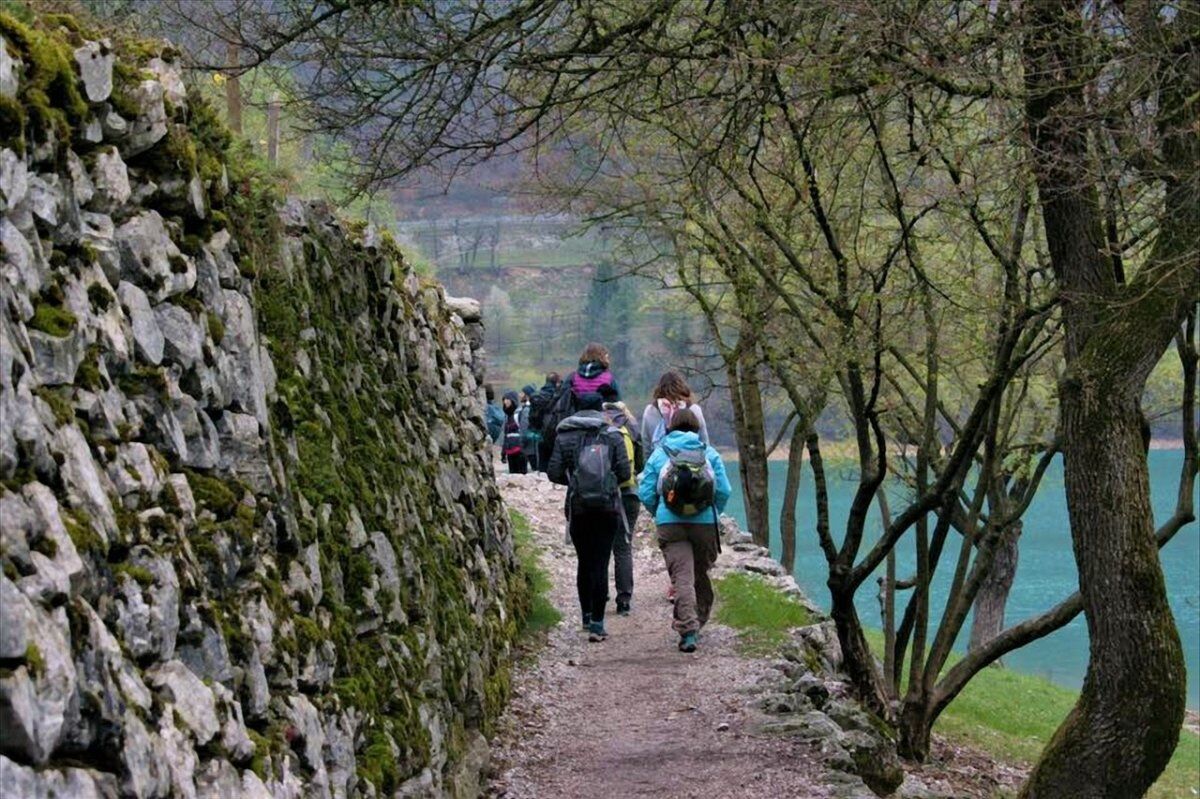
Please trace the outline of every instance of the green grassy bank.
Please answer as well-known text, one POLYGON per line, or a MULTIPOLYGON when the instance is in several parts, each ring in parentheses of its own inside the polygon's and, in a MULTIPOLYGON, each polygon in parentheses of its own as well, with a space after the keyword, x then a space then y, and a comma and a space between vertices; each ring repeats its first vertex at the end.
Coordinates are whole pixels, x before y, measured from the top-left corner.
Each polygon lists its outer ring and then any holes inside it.
MULTIPOLYGON (((1028 765, 1034 762, 1050 737, 1077 701, 1078 693, 1033 676, 994 666, 977 675, 939 718, 934 732, 956 742, 976 747, 1005 762, 1028 765)), ((715 619, 739 631, 748 653, 763 654, 785 642, 788 630, 810 622, 803 608, 757 577, 737 572, 716 581, 717 603, 715 619)), ((1170 764, 1147 796, 1151 799, 1184 799, 1200 796, 1200 736, 1185 731, 1170 764)), ((867 631, 873 647, 880 648, 883 639, 877 631, 867 631)))

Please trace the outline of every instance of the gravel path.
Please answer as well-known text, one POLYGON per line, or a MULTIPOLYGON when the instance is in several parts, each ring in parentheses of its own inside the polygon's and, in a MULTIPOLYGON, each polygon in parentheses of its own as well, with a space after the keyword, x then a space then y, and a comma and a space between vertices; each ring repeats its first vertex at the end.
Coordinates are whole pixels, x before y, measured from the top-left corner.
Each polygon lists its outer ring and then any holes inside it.
POLYGON ((579 798, 598 797, 829 797, 816 754, 806 744, 755 732, 764 717, 753 705, 755 684, 771 670, 767 662, 749 659, 735 652, 736 633, 714 623, 705 629, 697 654, 678 653, 665 594, 669 582, 660 555, 649 543, 648 527, 640 524, 635 551, 634 611, 629 617, 609 616, 609 641, 591 645, 580 628, 574 583, 575 555, 564 541, 561 491, 538 477, 499 476, 506 502, 529 519, 554 586, 550 596, 565 620, 549 633, 547 644, 515 673, 513 698, 493 743, 493 776, 486 794, 493 797, 579 798))

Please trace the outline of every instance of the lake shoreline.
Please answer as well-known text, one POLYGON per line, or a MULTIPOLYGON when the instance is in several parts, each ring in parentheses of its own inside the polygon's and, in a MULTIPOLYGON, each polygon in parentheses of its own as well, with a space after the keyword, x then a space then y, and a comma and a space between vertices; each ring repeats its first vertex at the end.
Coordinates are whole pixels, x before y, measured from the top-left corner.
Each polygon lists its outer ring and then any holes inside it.
MULTIPOLYGON (((854 443, 847 441, 836 441, 822 446, 822 455, 827 460, 857 460, 854 443)), ((1153 438, 1148 446, 1151 451, 1177 451, 1184 449, 1182 438, 1153 438)), ((736 463, 740 461, 740 451, 734 447, 721 446, 716 448, 725 462, 736 463)), ((782 443, 767 457, 770 462, 786 462, 790 455, 790 448, 782 443)), ((916 452, 916 446, 889 447, 889 454, 897 456, 913 456, 916 452)), ((806 450, 802 458, 806 463, 809 459, 809 455, 806 450)))

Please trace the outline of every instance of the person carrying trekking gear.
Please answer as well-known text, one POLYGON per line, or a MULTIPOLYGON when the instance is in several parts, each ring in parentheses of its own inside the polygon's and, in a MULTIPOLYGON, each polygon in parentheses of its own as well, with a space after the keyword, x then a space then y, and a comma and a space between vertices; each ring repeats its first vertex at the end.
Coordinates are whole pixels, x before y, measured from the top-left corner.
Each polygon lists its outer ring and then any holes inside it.
POLYGON ((503 432, 504 420, 504 412, 495 404, 495 390, 491 384, 485 384, 484 388, 486 401, 485 412, 486 427, 488 436, 492 443, 499 443, 503 432))
POLYGON ((640 500, 654 516, 657 528, 656 536, 676 592, 673 627, 680 634, 679 649, 684 652, 695 652, 699 630, 707 622, 714 598, 708 572, 720 551, 718 520, 731 495, 731 488, 722 459, 715 449, 704 444, 699 437, 699 421, 690 409, 682 408, 673 413, 667 434, 647 460, 639 485, 640 500))
POLYGON ((686 381, 680 373, 671 369, 661 376, 653 393, 652 400, 644 410, 641 424, 642 446, 648 458, 667 433, 672 416, 677 410, 688 409, 697 417, 699 424, 699 436, 702 443, 709 444, 709 437, 703 413, 686 381))
POLYGON ((522 438, 518 416, 520 408, 517 392, 510 391, 505 394, 502 401, 504 418, 503 433, 501 448, 501 461, 508 463, 509 474, 527 474, 527 463, 522 444, 522 438))
POLYGON ((556 372, 551 372, 546 375, 544 385, 530 396, 528 423, 529 433, 537 438, 537 457, 535 467, 538 471, 545 472, 552 450, 552 438, 548 441, 544 433, 546 415, 554 401, 562 381, 561 376, 556 372))
POLYGON ((535 429, 531 426, 530 417, 532 412, 531 399, 537 393, 533 385, 525 385, 518 395, 519 406, 517 416, 521 439, 521 448, 527 462, 529 471, 535 472, 539 471, 539 445, 541 441, 540 430, 535 429))
POLYGON ((579 410, 560 424, 547 470, 550 481, 568 486, 565 509, 570 536, 578 558, 576 581, 583 623, 589 634, 589 641, 600 642, 607 638, 604 620, 608 594, 608 566, 613 547, 613 539, 623 527, 619 487, 633 475, 622 436, 605 418, 602 412, 603 401, 599 393, 591 392, 579 397, 579 410))
POLYGON ((602 408, 606 419, 620 434, 631 464, 631 477, 620 486, 621 500, 624 516, 624 525, 613 538, 614 579, 616 591, 616 610, 619 615, 628 615, 631 610, 631 602, 634 584, 633 577, 632 540, 641 506, 637 491, 636 475, 645 467, 640 437, 637 423, 625 404, 619 400, 617 393, 611 386, 604 385, 599 392, 605 401, 602 408))
POLYGON ((557 392, 553 402, 544 417, 542 431, 544 440, 549 442, 551 447, 559 424, 574 413, 578 408, 578 401, 584 394, 597 392, 601 386, 609 385, 616 391, 619 399, 619 390, 609 367, 610 362, 608 349, 599 343, 590 343, 585 348, 579 359, 578 369, 567 376, 557 392))

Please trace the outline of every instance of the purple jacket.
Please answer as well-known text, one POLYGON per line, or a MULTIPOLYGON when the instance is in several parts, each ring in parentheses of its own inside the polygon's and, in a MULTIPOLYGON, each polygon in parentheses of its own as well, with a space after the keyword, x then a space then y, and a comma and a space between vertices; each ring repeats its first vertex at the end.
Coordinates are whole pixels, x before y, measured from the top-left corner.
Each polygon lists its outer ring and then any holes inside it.
POLYGON ((596 361, 588 361, 580 366, 578 371, 571 376, 571 389, 577 398, 591 392, 597 392, 601 386, 610 385, 617 390, 617 384, 611 372, 596 361))

